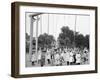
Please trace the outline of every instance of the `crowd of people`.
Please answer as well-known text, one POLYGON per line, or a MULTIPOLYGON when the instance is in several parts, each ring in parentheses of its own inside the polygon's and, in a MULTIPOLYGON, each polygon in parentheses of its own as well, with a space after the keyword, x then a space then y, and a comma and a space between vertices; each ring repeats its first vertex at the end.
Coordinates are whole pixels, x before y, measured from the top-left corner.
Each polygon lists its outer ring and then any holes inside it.
POLYGON ((41 67, 46 65, 49 64, 51 66, 56 66, 71 65, 77 65, 88 64, 89 62, 89 50, 85 48, 84 49, 74 48, 55 48, 57 49, 54 48, 50 49, 48 48, 43 50, 39 49, 37 54, 34 50, 31 57, 32 66, 37 65, 35 64, 40 64, 41 67))

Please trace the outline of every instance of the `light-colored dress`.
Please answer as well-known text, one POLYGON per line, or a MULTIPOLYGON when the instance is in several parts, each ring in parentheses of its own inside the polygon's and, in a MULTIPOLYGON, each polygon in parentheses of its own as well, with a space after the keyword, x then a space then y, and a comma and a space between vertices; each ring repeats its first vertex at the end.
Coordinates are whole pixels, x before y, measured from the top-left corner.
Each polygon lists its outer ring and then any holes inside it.
POLYGON ((76 54, 76 63, 81 63, 81 55, 80 54, 76 54))
POLYGON ((46 59, 50 59, 51 57, 50 51, 47 51, 46 58, 46 59))
POLYGON ((40 50, 38 53, 38 60, 42 60, 41 59, 42 52, 40 50))
POLYGON ((70 56, 68 52, 67 51, 64 55, 64 61, 69 61, 70 56))
POLYGON ((55 54, 55 63, 56 65, 60 64, 60 55, 59 54, 55 54))
POLYGON ((64 52, 62 52, 61 55, 62 58, 64 58, 64 52))
POLYGON ((31 60, 32 62, 36 61, 36 54, 34 54, 36 53, 32 54, 31 60))
POLYGON ((73 54, 74 55, 71 51, 70 54, 69 62, 73 62, 74 60, 73 54))

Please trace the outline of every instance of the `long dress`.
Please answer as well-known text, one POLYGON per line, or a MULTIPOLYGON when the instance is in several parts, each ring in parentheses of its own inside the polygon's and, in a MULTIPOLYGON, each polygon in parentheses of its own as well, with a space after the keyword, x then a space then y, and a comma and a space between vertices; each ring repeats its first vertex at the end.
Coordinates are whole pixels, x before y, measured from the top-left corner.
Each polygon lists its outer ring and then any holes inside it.
POLYGON ((60 56, 60 64, 63 65, 64 61, 64 52, 62 52, 60 56))
POLYGON ((34 54, 36 53, 32 54, 31 61, 34 62, 36 61, 36 54, 34 54))
POLYGON ((71 64, 74 60, 74 58, 73 55, 75 55, 71 52, 70 51, 70 56, 69 61, 71 64))
POLYGON ((38 53, 38 60, 42 60, 41 59, 42 52, 40 50, 38 53))
POLYGON ((67 51, 64 55, 64 60, 65 62, 69 62, 70 55, 67 51))
POLYGON ((80 54, 76 54, 76 63, 81 63, 81 55, 80 54))
POLYGON ((41 56, 41 66, 42 68, 45 64, 45 56, 44 52, 41 56))
POLYGON ((55 55, 55 65, 59 65, 60 63, 60 56, 57 52, 55 55))
POLYGON ((46 56, 46 60, 49 65, 51 62, 51 55, 50 51, 47 51, 46 56))

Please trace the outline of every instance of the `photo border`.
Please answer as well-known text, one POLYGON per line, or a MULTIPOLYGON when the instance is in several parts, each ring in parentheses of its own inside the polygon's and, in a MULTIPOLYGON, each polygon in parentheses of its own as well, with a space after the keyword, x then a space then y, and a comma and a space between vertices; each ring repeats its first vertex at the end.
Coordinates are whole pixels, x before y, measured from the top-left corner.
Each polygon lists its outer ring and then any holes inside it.
POLYGON ((97 43, 98 45, 97 40, 98 39, 97 36, 98 36, 97 31, 98 30, 97 25, 98 24, 97 21, 98 23, 97 19, 97 15, 98 11, 96 6, 87 6, 73 5, 69 5, 55 4, 39 3, 23 2, 13 2, 11 5, 11 76, 17 78, 33 77, 49 76, 53 76, 64 75, 81 74, 92 73, 97 73, 98 71, 97 66, 98 68, 97 62, 98 64, 98 59, 97 55, 98 57, 97 50, 98 50, 97 43), (19 37, 20 33, 19 26, 20 22, 19 18, 20 14, 19 15, 20 11, 19 13, 20 6, 35 6, 44 7, 48 7, 63 8, 67 8, 78 9, 82 9, 95 10, 95 70, 83 71, 66 72, 61 72, 51 73, 35 74, 25 74, 21 75, 19 74, 20 70, 20 69, 19 65, 20 67, 19 61, 20 63, 19 49, 20 41, 19 37))

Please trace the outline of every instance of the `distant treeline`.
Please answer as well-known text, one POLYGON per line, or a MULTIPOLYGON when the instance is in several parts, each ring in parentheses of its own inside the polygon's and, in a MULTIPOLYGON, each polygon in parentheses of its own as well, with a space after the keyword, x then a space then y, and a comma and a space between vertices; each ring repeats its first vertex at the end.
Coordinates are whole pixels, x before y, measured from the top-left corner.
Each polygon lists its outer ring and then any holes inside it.
MULTIPOLYGON (((70 48, 75 47, 84 48, 85 47, 89 49, 89 35, 88 34, 84 36, 84 35, 78 32, 76 32, 68 28, 70 27, 67 26, 63 26, 61 29, 61 34, 60 32, 57 40, 58 41, 56 41, 54 36, 52 35, 50 35, 46 33, 39 35, 38 40, 38 48, 50 48, 54 46, 55 46, 56 42, 58 45, 58 47, 69 47, 70 48)), ((28 42, 30 37, 26 32, 26 51, 29 51, 29 42, 28 42)), ((35 37, 33 37, 33 43, 32 41, 33 45, 33 48, 35 48, 36 42, 35 37)))

